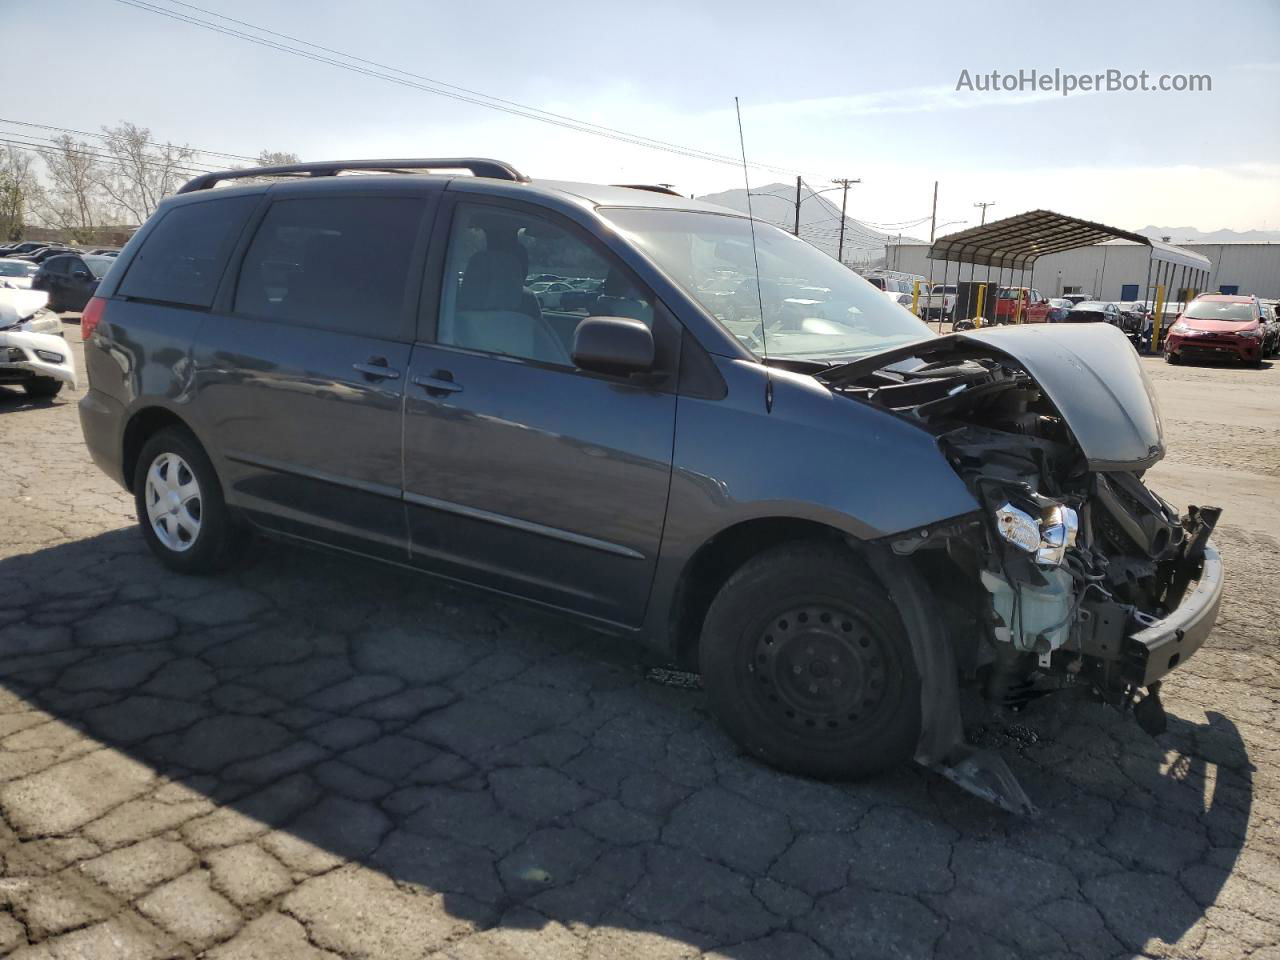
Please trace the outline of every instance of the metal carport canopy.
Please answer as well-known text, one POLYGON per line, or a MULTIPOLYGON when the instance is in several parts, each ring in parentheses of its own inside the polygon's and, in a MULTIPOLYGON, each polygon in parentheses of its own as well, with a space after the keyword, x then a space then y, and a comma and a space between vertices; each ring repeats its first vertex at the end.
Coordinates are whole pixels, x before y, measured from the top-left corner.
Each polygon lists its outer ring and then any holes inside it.
POLYGON ((1143 235, 1098 223, 1043 210, 1034 210, 938 238, 928 252, 928 259, 1018 269, 1030 267, 1041 256, 1095 244, 1114 239, 1122 239, 1150 247, 1152 260, 1198 269, 1208 269, 1211 263, 1207 258, 1171 244, 1151 240, 1143 235))

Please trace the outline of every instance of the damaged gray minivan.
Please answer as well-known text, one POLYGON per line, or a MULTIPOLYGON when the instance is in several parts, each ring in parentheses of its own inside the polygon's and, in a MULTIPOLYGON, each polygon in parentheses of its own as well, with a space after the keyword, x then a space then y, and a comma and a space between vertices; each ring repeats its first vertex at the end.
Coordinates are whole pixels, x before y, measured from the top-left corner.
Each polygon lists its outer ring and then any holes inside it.
POLYGON ((1208 540, 1217 510, 1177 511, 1144 486, 1142 474, 1165 454, 1160 419, 1137 356, 1122 333, 1106 325, 1017 327, 940 336, 827 255, 772 226, 659 189, 530 181, 500 161, 452 159, 307 164, 204 175, 165 202, 123 251, 81 320, 90 390, 79 405, 87 444, 97 463, 134 495, 143 536, 166 565, 197 574, 232 563, 251 531, 367 556, 570 612, 607 630, 635 635, 664 657, 698 670, 722 724, 749 753, 788 771, 828 778, 864 777, 913 758, 1013 811, 1033 808, 1001 760, 965 744, 959 707, 962 690, 1010 703, 1058 687, 1091 690, 1158 731, 1160 679, 1197 650, 1214 624, 1223 587, 1221 562, 1208 540))

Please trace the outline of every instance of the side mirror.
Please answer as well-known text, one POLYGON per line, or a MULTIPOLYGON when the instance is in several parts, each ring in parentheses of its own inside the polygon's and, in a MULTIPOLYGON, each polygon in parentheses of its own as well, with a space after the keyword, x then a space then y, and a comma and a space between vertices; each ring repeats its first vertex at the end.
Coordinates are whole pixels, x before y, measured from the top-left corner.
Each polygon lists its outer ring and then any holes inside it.
POLYGON ((652 333, 644 323, 635 319, 620 317, 590 317, 580 322, 575 333, 571 359, 578 368, 594 372, 616 375, 625 375, 651 370, 654 360, 654 343, 652 333))
POLYGON ((84 281, 91 279, 91 274, 87 271, 81 270, 73 271, 72 277, 77 280, 84 281))

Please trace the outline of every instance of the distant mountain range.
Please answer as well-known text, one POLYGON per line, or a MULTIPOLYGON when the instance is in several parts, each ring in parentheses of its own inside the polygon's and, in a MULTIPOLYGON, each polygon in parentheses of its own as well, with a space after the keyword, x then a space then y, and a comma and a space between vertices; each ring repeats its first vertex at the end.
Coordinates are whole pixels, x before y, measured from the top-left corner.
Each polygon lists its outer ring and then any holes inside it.
MULTIPOLYGON (((835 258, 839 247, 840 211, 840 191, 836 190, 818 195, 805 188, 802 194, 800 217, 800 236, 835 258)), ((855 266, 873 266, 883 263, 886 240, 897 243, 899 234, 886 232, 860 222, 847 214, 849 209, 856 209, 858 185, 850 188, 849 203, 845 218, 844 261, 855 266)), ((751 188, 752 211, 757 219, 769 221, 790 232, 795 226, 795 184, 771 183, 751 188)), ((697 199, 724 206, 744 213, 748 212, 746 190, 737 189, 701 196, 697 199)), ((903 243, 922 242, 904 233, 901 238, 903 243)))
POLYGON ((1280 242, 1280 231, 1258 230, 1236 231, 1225 229, 1210 231, 1202 231, 1192 227, 1162 227, 1150 225, 1135 231, 1152 239, 1171 238, 1170 242, 1177 244, 1214 243, 1249 243, 1280 242))

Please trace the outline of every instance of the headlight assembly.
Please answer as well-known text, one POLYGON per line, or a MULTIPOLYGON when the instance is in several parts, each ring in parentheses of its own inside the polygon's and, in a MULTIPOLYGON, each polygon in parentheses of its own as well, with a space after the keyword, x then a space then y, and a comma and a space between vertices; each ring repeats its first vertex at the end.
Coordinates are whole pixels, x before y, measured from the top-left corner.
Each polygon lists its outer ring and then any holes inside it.
POLYGON ((1075 545, 1078 531, 1078 518, 1075 510, 1060 504, 1055 504, 1045 509, 1038 517, 1008 503, 995 510, 997 528, 1002 538, 1025 552, 1034 554, 1036 563, 1045 566, 1057 566, 1062 563, 1067 549, 1075 545))

